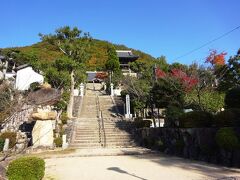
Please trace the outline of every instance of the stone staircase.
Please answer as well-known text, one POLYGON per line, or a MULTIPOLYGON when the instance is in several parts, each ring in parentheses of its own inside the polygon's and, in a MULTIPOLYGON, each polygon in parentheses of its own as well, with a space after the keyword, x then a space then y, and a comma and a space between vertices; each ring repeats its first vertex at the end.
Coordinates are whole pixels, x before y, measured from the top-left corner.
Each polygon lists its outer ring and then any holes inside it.
POLYGON ((98 94, 101 87, 98 84, 97 88, 92 87, 92 84, 88 84, 87 89, 86 96, 84 96, 83 101, 81 112, 75 122, 73 135, 71 141, 70 146, 79 149, 86 149, 101 148, 105 147, 110 148, 120 148, 135 147, 136 145, 133 140, 131 133, 132 126, 130 122, 125 121, 118 117, 113 116, 119 112, 116 112, 117 108, 113 107, 115 106, 110 96, 101 94, 103 93, 98 94))
POLYGON ((120 122, 122 121, 109 120, 105 119, 104 122, 104 128, 100 129, 98 124, 100 123, 97 118, 88 119, 84 118, 84 119, 80 118, 76 125, 75 133, 74 134, 74 138, 71 144, 71 147, 82 148, 94 148, 109 147, 113 148, 122 147, 132 147, 136 146, 136 145, 133 140, 131 133, 128 132, 129 128, 129 125, 121 124, 120 122))
POLYGON ((102 134, 101 145, 104 147, 125 147, 123 148, 130 147, 135 147, 136 145, 131 134, 131 125, 127 122, 123 120, 109 119, 104 119, 103 122, 104 125, 102 134))
POLYGON ((78 117, 80 114, 81 109, 81 105, 82 97, 80 96, 75 96, 74 98, 73 113, 73 117, 78 117))

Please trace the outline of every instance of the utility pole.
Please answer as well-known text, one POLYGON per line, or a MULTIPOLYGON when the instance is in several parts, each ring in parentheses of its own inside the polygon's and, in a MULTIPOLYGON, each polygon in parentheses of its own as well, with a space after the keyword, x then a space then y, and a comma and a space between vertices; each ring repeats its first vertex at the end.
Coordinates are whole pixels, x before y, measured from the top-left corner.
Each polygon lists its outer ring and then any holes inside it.
MULTIPOLYGON (((156 121, 154 115, 155 103, 154 105, 153 97, 151 97, 152 104, 151 107, 152 115, 154 126, 155 128, 156 126, 156 121)), ((153 87, 156 81, 157 81, 156 72, 157 68, 156 63, 153 67, 153 74, 152 78, 153 82, 152 81, 152 85, 153 87)))

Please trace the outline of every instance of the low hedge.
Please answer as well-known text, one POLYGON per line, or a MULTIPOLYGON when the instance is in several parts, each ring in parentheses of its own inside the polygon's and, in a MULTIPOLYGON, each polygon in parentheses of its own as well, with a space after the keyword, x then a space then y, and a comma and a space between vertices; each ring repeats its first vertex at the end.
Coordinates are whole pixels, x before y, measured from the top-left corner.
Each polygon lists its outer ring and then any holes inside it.
POLYGON ((227 150, 231 150, 229 151, 233 150, 238 149, 240 148, 240 143, 236 133, 235 133, 234 129, 229 127, 224 127, 226 128, 220 128, 217 132, 215 138, 216 142, 219 147, 224 149, 227 150))
POLYGON ((0 152, 3 151, 5 140, 4 139, 0 139, 0 152))
POLYGON ((69 119, 66 112, 63 112, 60 119, 61 119, 62 123, 63 124, 67 124, 68 119, 69 119))
POLYGON ((54 144, 55 142, 56 147, 62 147, 62 142, 63 144, 62 137, 58 137, 54 139, 54 144))
POLYGON ((201 111, 191 111, 193 112, 184 113, 181 117, 180 115, 179 122, 179 126, 183 128, 190 128, 207 127, 211 127, 213 123, 214 118, 212 114, 207 112, 201 111))
POLYGON ((227 109, 218 113, 215 115, 215 119, 214 124, 218 127, 226 127, 230 126, 232 127, 236 126, 240 126, 240 109, 234 108, 230 108, 232 109, 227 109))
POLYGON ((5 132, 0 135, 0 139, 4 140, 4 142, 7 137, 9 140, 9 148, 13 148, 15 146, 16 142, 16 133, 14 132, 5 132))
POLYGON ((236 87, 236 88, 231 89, 226 93, 225 100, 225 104, 226 108, 240 108, 240 87, 236 87))
POLYGON ((11 162, 9 165, 6 173, 9 180, 40 180, 44 177, 45 169, 45 163, 43 159, 36 157, 21 157, 11 162))
POLYGON ((152 122, 151 120, 144 120, 141 118, 137 118, 134 120, 134 124, 136 128, 141 128, 148 127, 149 128, 151 126, 152 122))

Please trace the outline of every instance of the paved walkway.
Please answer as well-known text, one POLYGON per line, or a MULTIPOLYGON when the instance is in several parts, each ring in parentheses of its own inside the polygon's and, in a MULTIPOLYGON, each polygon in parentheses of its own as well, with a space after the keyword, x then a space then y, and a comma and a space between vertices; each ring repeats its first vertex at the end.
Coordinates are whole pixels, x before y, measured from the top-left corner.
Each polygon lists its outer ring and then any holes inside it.
POLYGON ((136 179, 145 180, 186 180, 217 179, 221 180, 228 179, 234 179, 232 177, 238 177, 240 180, 240 170, 238 171, 231 169, 187 160, 175 157, 169 157, 164 155, 158 154, 148 154, 143 155, 107 156, 75 157, 55 158, 47 159, 45 160, 46 164, 46 173, 45 180, 49 179, 70 180, 138 180, 136 179))

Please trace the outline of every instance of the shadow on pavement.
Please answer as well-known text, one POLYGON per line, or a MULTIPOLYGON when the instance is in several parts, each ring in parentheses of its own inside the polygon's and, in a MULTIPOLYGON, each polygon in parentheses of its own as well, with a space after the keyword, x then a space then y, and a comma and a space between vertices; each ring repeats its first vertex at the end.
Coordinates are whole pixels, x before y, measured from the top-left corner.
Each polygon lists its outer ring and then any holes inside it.
POLYGON ((137 178, 143 180, 147 180, 147 179, 137 176, 133 174, 128 173, 128 172, 123 170, 118 167, 109 167, 111 168, 107 168, 107 170, 115 171, 116 172, 129 175, 137 178))
POLYGON ((196 172, 203 175, 207 176, 211 179, 224 180, 228 179, 231 180, 240 179, 240 170, 216 165, 210 164, 203 162, 186 159, 185 159, 178 157, 169 156, 161 153, 157 154, 155 154, 141 155, 131 156, 132 158, 143 159, 151 161, 158 164, 159 166, 170 167, 176 167, 182 169, 187 170, 191 172, 196 172), (236 175, 238 176, 236 178, 235 174, 236 175))

